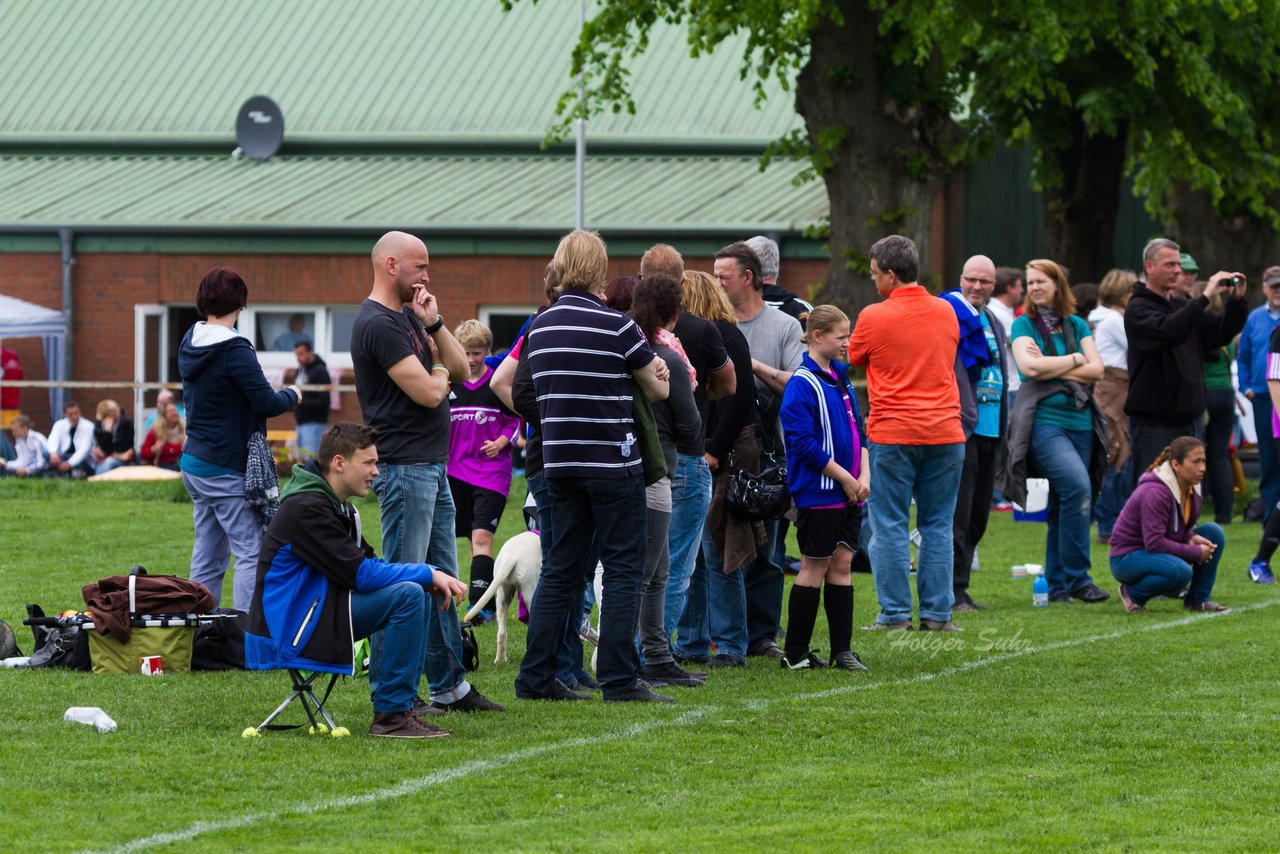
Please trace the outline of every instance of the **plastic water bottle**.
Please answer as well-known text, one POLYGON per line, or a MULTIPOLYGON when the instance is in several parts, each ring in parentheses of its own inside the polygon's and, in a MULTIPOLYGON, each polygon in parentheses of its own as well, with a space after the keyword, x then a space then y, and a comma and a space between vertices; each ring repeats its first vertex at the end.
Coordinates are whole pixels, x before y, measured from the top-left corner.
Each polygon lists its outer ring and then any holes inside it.
POLYGON ((97 707, 73 707, 68 709, 64 715, 64 720, 95 726, 99 733, 114 732, 117 728, 116 722, 101 709, 97 707))
POLYGON ((1033 604, 1037 607, 1047 607, 1049 595, 1047 581, 1043 574, 1036 576, 1033 585, 1033 604))

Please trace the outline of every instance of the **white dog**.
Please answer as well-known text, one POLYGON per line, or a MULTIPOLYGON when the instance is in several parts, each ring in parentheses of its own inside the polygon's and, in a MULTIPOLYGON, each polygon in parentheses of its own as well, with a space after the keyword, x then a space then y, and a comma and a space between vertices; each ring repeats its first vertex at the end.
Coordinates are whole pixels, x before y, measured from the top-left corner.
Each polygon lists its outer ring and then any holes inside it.
POLYGON ((508 662, 506 647, 508 610, 517 589, 522 593, 527 606, 532 610, 534 593, 541 574, 542 550, 538 533, 533 531, 525 531, 509 539, 498 552, 494 568, 494 579, 480 599, 462 618, 467 623, 496 596, 495 612, 498 628, 494 664, 508 662))

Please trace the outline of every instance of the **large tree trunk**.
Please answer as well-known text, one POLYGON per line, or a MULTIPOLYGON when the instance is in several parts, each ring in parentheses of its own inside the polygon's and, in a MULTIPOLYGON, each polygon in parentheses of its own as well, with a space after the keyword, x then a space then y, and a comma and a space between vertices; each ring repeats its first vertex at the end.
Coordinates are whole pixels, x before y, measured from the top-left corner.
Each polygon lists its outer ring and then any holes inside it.
MULTIPOLYGON (((949 117, 919 100, 896 100, 890 93, 889 75, 926 78, 930 70, 891 68, 879 29, 879 17, 858 0, 842 0, 843 26, 826 21, 813 32, 810 57, 797 82, 796 103, 814 146, 835 127, 848 131, 829 153, 832 163, 822 174, 829 197, 831 259, 828 278, 817 298, 841 306, 853 316, 863 307, 880 299, 868 276, 867 251, 877 239, 896 232, 914 239, 920 252, 923 278, 928 257, 928 230, 932 202, 942 180, 933 138, 951 126, 949 117)), ((896 79, 897 88, 914 94, 927 88, 923 83, 917 91, 910 80, 896 79)))
POLYGON ((1126 128, 1122 125, 1115 137, 1088 133, 1078 115, 1073 122, 1072 138, 1069 145, 1054 152, 1062 185, 1046 188, 1044 194, 1046 231, 1053 259, 1066 268, 1070 282, 1098 282, 1114 265, 1114 244, 1126 152, 1126 128))
MULTIPOLYGON (((1245 214, 1224 217, 1216 211, 1210 198, 1202 192, 1180 185, 1173 194, 1174 226, 1170 236, 1195 258, 1205 279, 1219 270, 1243 272, 1248 278, 1250 296, 1261 302, 1261 273, 1267 266, 1280 262, 1280 236, 1263 221, 1245 214)), ((1273 205, 1280 203, 1279 199, 1271 201, 1273 205)))

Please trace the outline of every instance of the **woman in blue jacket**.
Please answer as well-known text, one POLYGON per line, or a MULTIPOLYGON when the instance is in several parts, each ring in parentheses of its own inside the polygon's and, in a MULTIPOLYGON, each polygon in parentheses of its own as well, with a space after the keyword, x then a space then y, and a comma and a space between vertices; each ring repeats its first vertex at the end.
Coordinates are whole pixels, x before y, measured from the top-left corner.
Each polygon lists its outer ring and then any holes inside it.
POLYGON ((245 499, 245 481, 250 435, 265 430, 266 418, 289 411, 299 404, 302 392, 294 386, 275 392, 264 375, 251 343, 236 331, 236 322, 247 301, 247 287, 238 273, 227 267, 210 269, 198 285, 197 310, 208 319, 192 326, 180 345, 178 362, 187 414, 187 441, 180 463, 183 482, 193 502, 194 539, 190 578, 207 586, 217 601, 221 601, 222 584, 232 552, 236 556, 233 607, 247 612, 253 595, 255 572, 263 527, 245 499))
POLYGON ((850 319, 835 306, 821 305, 811 311, 804 340, 809 350, 785 387, 780 416, 784 432, 788 467, 788 486, 797 507, 797 534, 802 566, 790 593, 783 669, 797 670, 828 666, 810 647, 820 597, 824 602, 832 651, 830 666, 846 670, 867 670, 850 647, 853 621, 853 595, 850 572, 851 559, 858 544, 863 504, 868 496, 870 472, 866 440, 855 397, 846 377, 847 366, 834 360, 848 345, 850 319))

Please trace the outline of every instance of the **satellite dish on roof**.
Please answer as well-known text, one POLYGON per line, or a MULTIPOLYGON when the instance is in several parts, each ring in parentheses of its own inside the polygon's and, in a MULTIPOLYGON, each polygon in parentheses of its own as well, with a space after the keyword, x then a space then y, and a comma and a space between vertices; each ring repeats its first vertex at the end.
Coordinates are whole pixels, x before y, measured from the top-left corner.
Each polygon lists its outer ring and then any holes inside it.
POLYGON ((235 130, 239 152, 246 156, 261 161, 267 161, 278 151, 283 139, 284 131, 284 118, 280 108, 270 97, 259 95, 247 100, 240 108, 237 115, 235 130))

